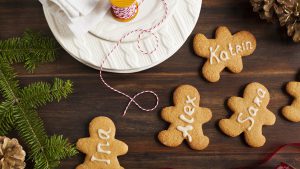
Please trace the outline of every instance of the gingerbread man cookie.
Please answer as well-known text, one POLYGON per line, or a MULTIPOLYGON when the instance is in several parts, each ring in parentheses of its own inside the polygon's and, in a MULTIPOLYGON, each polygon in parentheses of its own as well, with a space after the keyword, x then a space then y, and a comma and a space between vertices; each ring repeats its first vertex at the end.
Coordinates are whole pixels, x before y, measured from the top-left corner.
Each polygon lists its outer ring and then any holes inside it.
POLYGON ((291 106, 287 106, 283 108, 283 112, 282 112, 284 117, 285 117, 289 120, 293 122, 300 122, 300 82, 289 82, 287 85, 286 89, 288 93, 294 97, 295 99, 292 104, 291 106))
POLYGON ((233 35, 230 32, 227 27, 222 26, 217 29, 216 34, 216 39, 208 39, 202 34, 197 34, 194 39, 194 47, 195 53, 201 57, 206 58, 207 60, 202 69, 202 73, 207 80, 211 82, 215 82, 219 81, 220 77, 220 73, 227 67, 231 72, 236 73, 240 73, 243 68, 242 56, 247 56, 252 54, 256 48, 256 40, 254 36, 250 32, 244 31, 239 32, 233 35))
POLYGON ((89 138, 83 138, 78 140, 77 145, 77 149, 82 152, 86 154, 85 162, 77 167, 76 169, 124 169, 121 167, 117 158, 118 156, 126 154, 128 151, 128 146, 123 142, 116 139, 115 140, 116 128, 112 120, 106 117, 98 117, 93 119, 89 126, 89 130, 90 136, 89 138))
POLYGON ((270 99, 270 95, 267 89, 262 85, 258 83, 252 83, 246 86, 244 93, 243 98, 239 97, 231 97, 228 101, 228 107, 232 110, 234 114, 228 119, 223 119, 218 123, 222 131, 229 136, 234 137, 239 135, 244 132, 245 139, 248 144, 253 147, 260 147, 265 144, 266 140, 262 133, 262 129, 263 125, 274 125, 276 118, 274 114, 270 110, 266 109, 270 99))
POLYGON ((161 113, 162 118, 167 122, 171 123, 168 129, 160 132, 158 138, 162 144, 171 147, 176 147, 180 145, 185 139, 193 150, 203 150, 208 146, 209 142, 209 138, 203 134, 202 125, 207 122, 212 118, 212 112, 209 110, 211 109, 199 107, 200 101, 200 95, 196 88, 192 86, 188 85, 183 85, 178 87, 174 93, 173 99, 175 106, 169 107, 164 108, 161 113))

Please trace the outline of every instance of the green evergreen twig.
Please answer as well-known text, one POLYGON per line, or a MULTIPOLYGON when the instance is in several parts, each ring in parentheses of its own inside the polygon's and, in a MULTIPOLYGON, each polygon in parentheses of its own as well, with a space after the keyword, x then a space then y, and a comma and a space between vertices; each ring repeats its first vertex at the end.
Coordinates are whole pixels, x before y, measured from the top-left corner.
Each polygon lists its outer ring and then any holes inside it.
POLYGON ((49 38, 45 38, 38 34, 28 31, 20 38, 14 38, 3 41, 0 41, 0 92, 2 93, 4 100, 0 105, 0 135, 5 135, 13 129, 16 129, 22 139, 30 150, 29 157, 34 163, 34 169, 52 169, 58 166, 61 160, 68 157, 74 156, 78 152, 73 145, 68 143, 67 139, 65 139, 60 135, 56 135, 49 137, 46 133, 43 123, 37 112, 37 108, 55 100, 59 102, 62 98, 66 98, 72 91, 72 82, 68 80, 64 81, 55 77, 52 85, 45 82, 39 82, 33 83, 23 88, 21 88, 11 65, 10 64, 24 62, 27 70, 32 72, 40 63, 51 62, 55 60, 55 41, 49 38))

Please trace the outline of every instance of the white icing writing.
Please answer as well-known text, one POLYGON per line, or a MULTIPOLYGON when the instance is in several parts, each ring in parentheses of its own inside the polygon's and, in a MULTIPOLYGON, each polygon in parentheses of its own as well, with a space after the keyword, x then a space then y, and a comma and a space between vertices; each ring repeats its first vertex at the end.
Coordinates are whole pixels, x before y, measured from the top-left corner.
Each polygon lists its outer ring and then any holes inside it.
POLYGON ((189 119, 188 120, 184 114, 182 114, 181 116, 180 114, 180 119, 187 123, 191 124, 195 121, 194 120, 193 118, 189 119))
MULTIPOLYGON (((99 138, 106 141, 106 144, 98 143, 97 147, 97 151, 98 153, 111 154, 111 151, 107 150, 102 149, 104 148, 105 146, 108 150, 110 145, 108 141, 110 138, 111 129, 110 129, 107 131, 106 131, 102 129, 98 129, 98 134, 99 138)), ((99 159, 94 156, 92 156, 91 161, 103 162, 109 165, 110 164, 110 160, 104 159, 99 159)))
POLYGON ((92 156, 91 161, 95 162, 93 161, 102 162, 103 162, 109 165, 111 161, 110 160, 100 159, 99 159, 94 156, 92 156))
MULTIPOLYGON (((186 104, 183 109, 184 114, 181 114, 179 117, 182 121, 189 124, 193 124, 194 122, 194 118, 192 117, 193 113, 194 115, 196 104, 195 105, 196 97, 191 98, 188 94, 186 101, 185 102, 186 104)), ((189 133, 189 131, 193 130, 193 126, 192 125, 188 125, 186 126, 177 126, 177 130, 181 131, 183 133, 183 137, 188 139, 189 142, 192 142, 192 137, 189 133)))
POLYGON ((253 127, 255 123, 255 121, 254 117, 256 117, 262 102, 262 99, 264 99, 266 95, 267 92, 264 90, 260 88, 256 91, 257 96, 255 97, 253 101, 254 105, 249 107, 248 110, 249 116, 246 118, 242 119, 243 113, 239 113, 237 120, 238 122, 242 124, 248 121, 250 122, 250 125, 247 130, 250 131, 253 127))
POLYGON ((109 147, 110 146, 109 142, 106 142, 106 144, 103 144, 99 143, 97 147, 97 151, 100 153, 111 154, 111 151, 107 150, 107 151, 102 149, 102 147, 109 147))
POLYGON ((188 137, 188 141, 191 142, 192 142, 192 137, 191 136, 188 132, 194 129, 193 128, 191 125, 189 125, 184 127, 182 126, 177 126, 177 130, 181 131, 183 133, 183 137, 186 137, 184 138, 188 137))
POLYGON ((220 46, 221 45, 217 45, 215 48, 211 47, 209 48, 210 52, 210 64, 213 64, 215 59, 216 63, 220 63, 221 61, 225 61, 224 62, 230 59, 230 54, 232 58, 238 54, 242 53, 242 52, 247 50, 251 50, 253 49, 252 44, 250 41, 245 41, 247 42, 242 42, 241 44, 235 45, 235 47, 234 48, 230 42, 228 45, 228 51, 226 50, 219 50, 220 46), (218 52, 219 54, 219 55, 217 54, 218 52))
POLYGON ((104 140, 107 140, 111 137, 109 135, 111 131, 111 129, 108 130, 110 131, 105 131, 101 129, 98 129, 98 133, 99 137, 100 138, 104 140))
POLYGON ((194 107, 196 107, 195 103, 194 102, 196 99, 196 97, 195 97, 191 99, 189 95, 187 97, 186 104, 190 104, 194 107))

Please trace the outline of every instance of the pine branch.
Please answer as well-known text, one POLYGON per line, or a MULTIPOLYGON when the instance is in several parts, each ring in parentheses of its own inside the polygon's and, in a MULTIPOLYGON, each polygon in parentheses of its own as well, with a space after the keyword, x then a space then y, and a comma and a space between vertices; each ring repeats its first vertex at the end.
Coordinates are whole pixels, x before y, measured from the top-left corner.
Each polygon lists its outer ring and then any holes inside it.
POLYGON ((12 38, 4 41, 0 41, 0 57, 5 58, 10 64, 17 63, 21 63, 21 62, 25 63, 25 67, 28 71, 32 71, 36 68, 38 64, 49 62, 53 62, 55 59, 55 53, 56 45, 55 41, 51 38, 47 38, 43 37, 40 33, 35 33, 31 31, 26 31, 21 38, 12 38))
POLYGON ((48 153, 48 156, 52 159, 54 159, 55 163, 53 163, 54 167, 56 167, 60 164, 60 160, 76 155, 78 153, 74 145, 69 144, 67 139, 64 139, 62 135, 56 136, 58 135, 53 135, 55 136, 51 136, 48 140, 47 138, 46 148, 48 153))
POLYGON ((21 90, 20 94, 20 98, 21 98, 23 103, 27 105, 31 105, 31 107, 35 108, 41 106, 42 106, 49 102, 53 102, 55 99, 58 103, 62 98, 67 98, 68 95, 72 93, 72 83, 70 80, 64 81, 58 78, 55 78, 52 87, 49 83, 41 82, 33 83, 21 90))
POLYGON ((15 74, 10 64, 15 63, 24 62, 27 69, 31 71, 35 69, 38 64, 55 60, 55 44, 53 40, 31 32, 25 32, 22 38, 14 38, 4 41, 0 41, 0 91, 5 99, 0 105, 0 135, 6 135, 13 127, 17 130, 20 136, 26 144, 29 150, 30 159, 34 162, 34 169, 52 169, 56 167, 60 164, 60 160, 75 155, 77 152, 73 145, 69 144, 68 141, 61 136, 55 136, 49 137, 46 133, 42 119, 38 115, 37 108, 55 100, 59 101, 72 93, 72 82, 68 80, 66 81, 56 78, 54 80, 53 85, 45 82, 39 82, 33 83, 21 89, 15 74))
POLYGON ((51 168, 50 159, 48 159, 45 153, 45 149, 43 145, 45 144, 47 137, 46 133, 44 129, 43 123, 36 111, 28 109, 26 109, 24 105, 20 104, 18 106, 18 111, 19 112, 14 115, 16 127, 17 130, 22 139, 30 149, 30 157, 34 162, 34 168, 37 169, 49 169, 51 168))
POLYGON ((20 97, 23 103, 24 103, 31 106, 32 108, 36 108, 40 106, 44 106, 46 103, 54 101, 53 100, 53 98, 51 94, 51 85, 47 83, 43 82, 38 82, 30 84, 30 85, 23 88, 20 93, 20 97))
POLYGON ((58 78, 55 78, 54 81, 54 83, 52 87, 52 95, 54 99, 55 99, 59 102, 62 98, 66 98, 69 94, 73 92, 72 86, 73 86, 71 81, 69 80, 65 81, 65 82, 62 80, 58 78))
POLYGON ((24 88, 20 93, 21 98, 13 98, 19 101, 14 104, 18 111, 14 115, 16 127, 20 135, 24 141, 30 149, 30 158, 34 161, 35 165, 35 169, 50 169, 55 167, 59 165, 59 160, 60 160, 66 157, 71 157, 77 151, 73 148, 61 137, 56 137, 55 142, 51 141, 54 137, 49 139, 51 143, 56 143, 59 148, 67 150, 69 151, 65 151, 57 150, 57 154, 53 155, 53 151, 47 149, 47 145, 49 144, 48 137, 44 129, 43 123, 34 108, 46 104, 46 102, 50 102, 55 99, 59 101, 63 97, 67 97, 71 93, 72 89, 72 85, 70 81, 63 82, 63 80, 56 78, 54 81, 53 86, 47 83, 41 82, 34 83, 24 88))

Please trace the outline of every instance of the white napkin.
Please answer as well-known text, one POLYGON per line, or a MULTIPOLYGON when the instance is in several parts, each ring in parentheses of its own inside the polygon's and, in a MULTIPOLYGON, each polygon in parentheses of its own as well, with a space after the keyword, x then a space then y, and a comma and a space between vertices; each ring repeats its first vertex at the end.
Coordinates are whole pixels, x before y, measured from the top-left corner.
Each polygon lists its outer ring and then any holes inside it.
POLYGON ((60 19, 61 23, 66 23, 67 25, 74 34, 75 36, 85 34, 100 22, 110 8, 110 5, 109 0, 39 0, 43 5, 56 19, 60 19))

